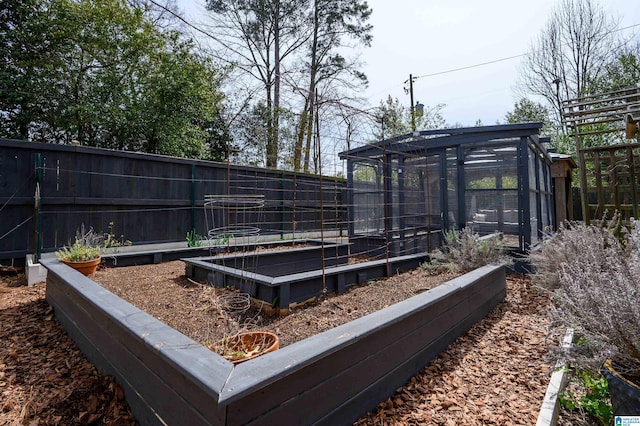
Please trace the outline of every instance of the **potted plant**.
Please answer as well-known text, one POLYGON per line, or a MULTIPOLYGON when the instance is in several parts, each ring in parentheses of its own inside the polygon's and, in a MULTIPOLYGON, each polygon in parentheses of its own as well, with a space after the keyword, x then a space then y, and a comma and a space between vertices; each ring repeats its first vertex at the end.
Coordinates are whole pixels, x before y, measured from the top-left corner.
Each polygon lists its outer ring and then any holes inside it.
POLYGON ((60 261, 77 270, 85 275, 89 275, 95 272, 101 260, 101 253, 103 242, 102 236, 94 232, 93 228, 89 228, 86 232, 83 224, 80 229, 77 231, 73 242, 57 251, 55 254, 60 261))
POLYGON ((640 411, 640 236, 637 230, 625 231, 617 215, 612 220, 589 226, 579 223, 561 229, 554 235, 544 241, 540 249, 530 254, 530 260, 535 270, 531 280, 552 292, 554 303, 552 314, 555 324, 574 329, 578 338, 567 352, 561 353, 574 368, 602 372, 609 383, 609 391, 614 415, 637 415, 640 411))

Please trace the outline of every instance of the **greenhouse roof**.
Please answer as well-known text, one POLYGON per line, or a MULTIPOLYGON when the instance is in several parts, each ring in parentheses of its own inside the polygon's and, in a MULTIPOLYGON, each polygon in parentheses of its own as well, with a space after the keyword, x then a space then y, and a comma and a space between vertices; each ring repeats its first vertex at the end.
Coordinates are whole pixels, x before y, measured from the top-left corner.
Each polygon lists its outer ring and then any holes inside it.
POLYGON ((451 147, 466 144, 508 140, 525 137, 536 136, 534 141, 539 143, 537 137, 543 125, 540 121, 532 123, 527 123, 442 129, 437 129, 418 131, 377 142, 339 153, 341 159, 347 159, 351 157, 375 157, 389 151, 399 153, 421 152, 428 148, 440 148, 451 147))

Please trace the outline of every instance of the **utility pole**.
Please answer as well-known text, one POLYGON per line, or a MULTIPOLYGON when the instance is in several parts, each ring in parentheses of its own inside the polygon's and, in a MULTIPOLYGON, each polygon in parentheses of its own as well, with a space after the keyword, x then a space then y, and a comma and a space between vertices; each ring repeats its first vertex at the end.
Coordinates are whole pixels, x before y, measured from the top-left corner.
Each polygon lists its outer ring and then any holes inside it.
POLYGON ((416 109, 422 114, 424 105, 419 103, 414 104, 414 99, 413 86, 414 80, 419 77, 414 77, 411 73, 408 80, 404 82, 406 87, 404 87, 405 93, 410 95, 410 106, 411 122, 411 126, 412 132, 416 132, 416 109), (408 90, 406 85, 408 81, 409 85, 408 90))
POLYGON ((409 79, 409 88, 411 107, 410 111, 411 113, 411 117, 412 131, 414 132, 416 131, 415 112, 414 106, 413 89, 413 78, 412 74, 410 74, 409 79))

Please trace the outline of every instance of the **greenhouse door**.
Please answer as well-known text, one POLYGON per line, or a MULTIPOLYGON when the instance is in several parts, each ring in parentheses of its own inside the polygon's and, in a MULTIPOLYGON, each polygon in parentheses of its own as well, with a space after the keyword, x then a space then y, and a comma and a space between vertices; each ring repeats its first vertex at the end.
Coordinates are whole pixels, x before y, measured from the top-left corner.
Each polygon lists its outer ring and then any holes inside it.
POLYGON ((456 149, 451 150, 454 156, 453 160, 448 158, 444 149, 429 152, 426 156, 406 158, 404 162, 403 173, 403 200, 401 200, 400 227, 402 231, 401 237, 416 250, 431 250, 441 245, 443 229, 456 227, 457 207, 457 188, 456 149), (446 207, 451 203, 455 209, 450 210, 446 207))

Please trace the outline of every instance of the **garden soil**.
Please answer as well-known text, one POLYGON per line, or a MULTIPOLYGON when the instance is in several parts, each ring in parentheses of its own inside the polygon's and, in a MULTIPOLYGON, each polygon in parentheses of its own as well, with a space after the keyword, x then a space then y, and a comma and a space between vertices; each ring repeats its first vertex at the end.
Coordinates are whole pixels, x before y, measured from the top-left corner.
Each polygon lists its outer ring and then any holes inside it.
MULTIPOLYGON (((486 318, 477 324, 391 397, 357 421, 356 425, 404 424, 427 425, 534 424, 545 392, 550 373, 549 361, 545 359, 549 342, 549 298, 531 287, 528 279, 510 275, 507 284, 507 298, 486 318)), ((16 281, 3 278, 0 284, 0 424, 30 425, 61 424, 90 424, 127 425, 135 423, 120 388, 111 377, 100 375, 78 350, 55 319, 53 312, 44 299, 45 285, 10 287, 16 281)), ((427 290, 454 275, 432 276, 420 269, 354 288, 342 295, 323 298, 282 318, 271 318, 254 307, 243 314, 230 313, 220 309, 225 291, 189 281, 184 275, 184 264, 176 261, 155 265, 100 269, 92 278, 123 298, 198 341, 208 343, 236 329, 253 327, 276 332, 284 346, 427 290)))

